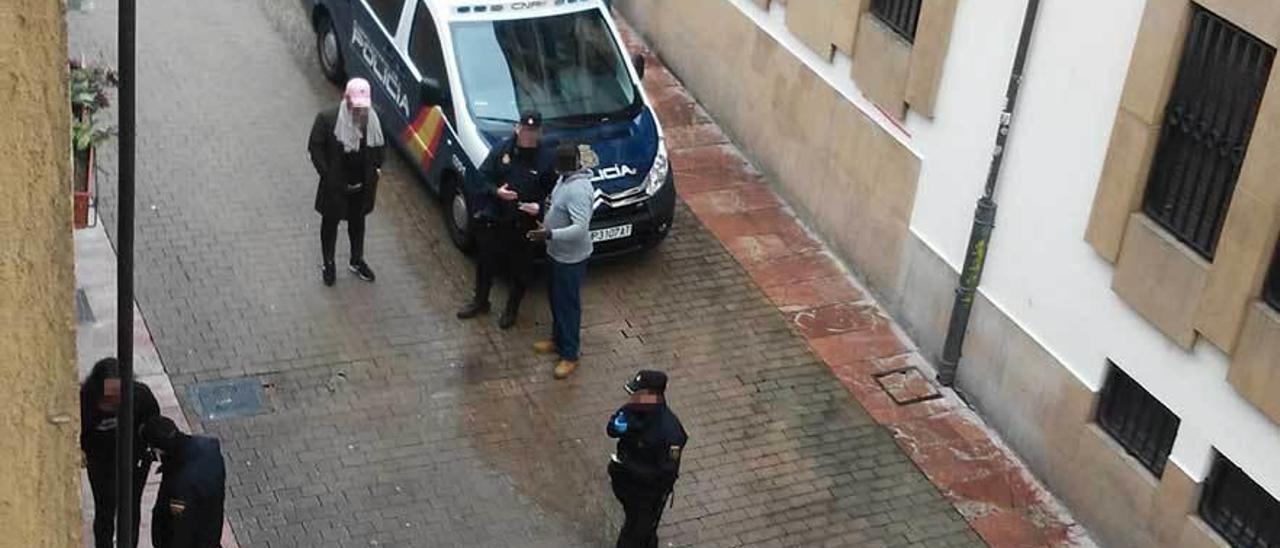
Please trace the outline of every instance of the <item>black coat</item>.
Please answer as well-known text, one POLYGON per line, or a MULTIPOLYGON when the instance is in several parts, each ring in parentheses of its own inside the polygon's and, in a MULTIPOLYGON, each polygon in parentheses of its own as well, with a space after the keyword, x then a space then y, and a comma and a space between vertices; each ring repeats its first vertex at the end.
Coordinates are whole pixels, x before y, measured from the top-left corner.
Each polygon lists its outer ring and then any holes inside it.
POLYGON ((357 153, 363 166, 364 178, 362 190, 348 195, 345 190, 348 182, 347 171, 343 169, 346 153, 334 133, 339 107, 334 107, 317 113, 308 140, 309 156, 319 176, 319 182, 314 205, 316 211, 324 216, 334 216, 345 219, 358 215, 368 215, 374 208, 380 168, 385 156, 384 146, 368 147, 363 144, 357 153))
MULTIPOLYGON (((101 385, 87 382, 80 390, 81 418, 80 445, 89 460, 107 461, 115 462, 116 414, 105 412, 97 408, 96 401, 100 396, 101 385)), ((151 418, 160 415, 160 407, 149 387, 142 382, 134 381, 134 398, 135 452, 138 463, 150 465, 150 453, 138 433, 142 426, 151 418)))

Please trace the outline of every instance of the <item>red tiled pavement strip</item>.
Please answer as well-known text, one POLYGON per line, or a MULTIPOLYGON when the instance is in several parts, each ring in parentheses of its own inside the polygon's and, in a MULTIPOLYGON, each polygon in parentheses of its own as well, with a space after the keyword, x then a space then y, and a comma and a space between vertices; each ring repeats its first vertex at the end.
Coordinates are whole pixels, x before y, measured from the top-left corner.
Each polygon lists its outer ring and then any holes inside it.
POLYGON ((900 447, 947 497, 988 544, 999 547, 1088 545, 1086 534, 1009 450, 953 395, 899 406, 874 375, 917 365, 923 375, 881 379, 905 400, 932 392, 949 392, 932 385, 930 368, 883 310, 804 227, 706 113, 634 33, 622 23, 625 37, 635 50, 646 52, 646 90, 663 124, 674 168, 678 173, 678 195, 739 262, 845 386, 877 422, 891 429, 900 447))

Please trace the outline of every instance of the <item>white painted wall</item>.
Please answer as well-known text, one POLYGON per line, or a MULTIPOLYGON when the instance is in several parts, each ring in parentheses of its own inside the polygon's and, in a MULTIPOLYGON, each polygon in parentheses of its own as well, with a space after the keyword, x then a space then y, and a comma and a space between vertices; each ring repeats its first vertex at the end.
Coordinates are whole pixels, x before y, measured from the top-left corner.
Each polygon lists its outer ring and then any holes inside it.
MULTIPOLYGON (((1275 496, 1280 497, 1280 428, 1239 396, 1226 381, 1228 358, 1204 340, 1191 352, 1183 351, 1120 300, 1110 289, 1115 267, 1101 259, 1083 239, 1144 3, 1140 0, 1044 0, 997 196, 999 211, 981 292, 1089 386, 1098 390, 1105 377, 1106 360, 1110 357, 1183 420, 1170 460, 1196 480, 1206 477, 1215 447, 1275 496)), ((1022 0, 961 1, 933 122, 913 116, 907 127, 924 161, 911 230, 955 268, 962 263, 974 206, 986 177, 996 125, 1026 3, 1022 0)))
MULTIPOLYGON (((1280 428, 1237 394, 1226 381, 1228 358, 1205 341, 1190 352, 1181 350, 1122 301, 1109 289, 1115 269, 1096 254, 1083 238, 1145 1, 1141 0, 1043 0, 1016 118, 996 198, 1000 207, 981 292, 1089 387, 1098 390, 1104 379, 1107 358, 1115 361, 1183 420, 1170 460, 1197 481, 1207 476, 1215 447, 1276 496, 1280 499, 1280 428)), ((767 12, 748 0, 728 0, 864 113, 924 160, 910 230, 957 271, 962 263, 974 208, 986 179, 994 136, 1027 0, 970 0, 960 2, 938 97, 934 120, 909 112, 903 133, 864 97, 850 75, 848 56, 839 52, 831 63, 808 50, 785 26, 785 6, 775 1, 767 12)))

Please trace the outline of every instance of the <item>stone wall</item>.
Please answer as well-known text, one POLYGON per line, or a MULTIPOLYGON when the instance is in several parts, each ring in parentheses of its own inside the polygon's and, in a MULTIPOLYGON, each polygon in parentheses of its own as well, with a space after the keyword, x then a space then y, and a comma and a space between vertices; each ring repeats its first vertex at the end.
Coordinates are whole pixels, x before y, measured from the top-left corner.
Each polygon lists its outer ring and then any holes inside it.
POLYGON ((615 2, 615 7, 622 12, 728 134, 776 184, 786 199, 878 293, 894 297, 899 283, 902 246, 907 234, 921 161, 912 152, 829 85, 727 0, 635 0, 615 2), (708 31, 709 22, 714 22, 715 31, 708 31))
POLYGON ((5 0, 0 3, 0 96, 4 97, 0 128, 0 255, 0 390, 0 523, 5 526, 0 545, 25 548, 76 547, 81 540, 77 435, 79 429, 73 307, 74 273, 71 218, 69 123, 65 82, 66 41, 62 2, 54 0, 5 0))

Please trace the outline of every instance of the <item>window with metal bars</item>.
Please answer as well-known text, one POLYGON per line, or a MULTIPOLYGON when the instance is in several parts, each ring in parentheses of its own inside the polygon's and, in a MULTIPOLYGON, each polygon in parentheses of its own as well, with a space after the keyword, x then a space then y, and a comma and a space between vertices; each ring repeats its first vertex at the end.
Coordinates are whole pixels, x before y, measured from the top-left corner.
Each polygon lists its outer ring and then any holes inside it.
POLYGON ((917 27, 921 7, 922 0, 871 0, 870 11, 879 19, 908 41, 913 43, 917 27))
POLYGON ((1144 200, 1144 212, 1205 258, 1212 260, 1248 145, 1275 54, 1275 49, 1203 8, 1196 6, 1185 42, 1180 65, 1166 110, 1144 200))
POLYGON ((1112 362, 1108 362, 1110 366, 1109 374, 1102 390, 1096 420, 1100 427, 1125 448, 1127 452, 1140 462, 1157 477, 1161 476, 1180 423, 1179 418, 1112 362))
POLYGON ((1277 310, 1280 310, 1280 242, 1278 242, 1273 254, 1272 262, 1263 288, 1262 298, 1270 305, 1277 310))
POLYGON ((1218 454, 1200 500, 1199 513, 1202 519, 1214 529, 1232 546, 1240 548, 1280 548, 1280 503, 1239 468, 1226 458, 1218 454))

